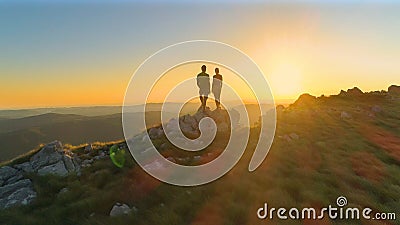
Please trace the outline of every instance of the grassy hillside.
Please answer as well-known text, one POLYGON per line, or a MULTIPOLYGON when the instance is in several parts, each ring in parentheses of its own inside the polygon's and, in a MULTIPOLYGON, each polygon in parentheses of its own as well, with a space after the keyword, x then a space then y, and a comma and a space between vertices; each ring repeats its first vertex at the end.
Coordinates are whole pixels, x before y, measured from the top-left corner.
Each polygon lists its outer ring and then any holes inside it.
MULTIPOLYGON (((313 207, 318 208, 335 205, 337 196, 346 196, 351 207, 370 207, 376 212, 400 212, 400 103, 380 95, 366 94, 358 97, 345 97, 337 96, 316 98, 311 96, 303 96, 294 104, 284 109, 279 108, 276 136, 272 147, 265 161, 255 172, 249 173, 247 167, 256 144, 259 129, 253 128, 246 152, 236 167, 223 177, 210 184, 189 188, 172 186, 160 182, 147 175, 129 156, 127 165, 120 169, 114 166, 110 160, 100 160, 84 170, 81 177, 71 176, 66 178, 32 176, 39 198, 31 205, 0 211, 0 218, 8 224, 167 224, 175 225, 194 224, 232 225, 279 224, 400 224, 399 220, 395 221, 361 220, 331 220, 327 218, 315 221, 307 220, 259 220, 256 215, 257 209, 267 202, 270 207, 313 207), (118 217, 112 217, 108 215, 115 202, 122 202, 135 207, 138 211, 118 217), (68 192, 59 193, 67 186, 68 192)), ((77 148, 72 150, 78 153, 83 149, 77 148)), ((98 149, 110 148, 105 144, 98 149)))

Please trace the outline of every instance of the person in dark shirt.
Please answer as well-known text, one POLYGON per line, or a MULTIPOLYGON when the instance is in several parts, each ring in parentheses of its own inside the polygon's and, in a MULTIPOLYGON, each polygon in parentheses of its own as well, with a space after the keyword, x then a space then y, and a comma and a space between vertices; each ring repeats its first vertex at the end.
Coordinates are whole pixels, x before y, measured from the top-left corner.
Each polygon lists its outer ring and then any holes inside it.
POLYGON ((204 64, 201 68, 202 72, 197 75, 197 85, 199 88, 199 94, 200 100, 202 104, 201 108, 204 111, 206 107, 206 103, 210 92, 210 81, 209 76, 206 72, 206 67, 204 64))

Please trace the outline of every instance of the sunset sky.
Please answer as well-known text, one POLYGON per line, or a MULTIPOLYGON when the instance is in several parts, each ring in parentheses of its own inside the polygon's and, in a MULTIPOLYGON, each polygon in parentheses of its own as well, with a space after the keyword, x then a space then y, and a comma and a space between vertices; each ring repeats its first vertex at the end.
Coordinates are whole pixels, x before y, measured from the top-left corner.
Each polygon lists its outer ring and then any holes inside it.
MULTIPOLYGON (((93 105, 121 105, 127 85, 133 72, 145 59, 158 50, 174 43, 196 39, 216 40, 235 46, 251 57, 263 71, 270 84, 276 99, 294 99, 306 92, 317 96, 335 94, 341 90, 357 86, 364 91, 387 89, 390 84, 400 84, 400 3, 388 1, 381 3, 377 1, 337 1, 301 1, 281 3, 277 1, 249 1, 235 1, 229 4, 224 1, 209 1, 203 4, 190 4, 185 1, 114 1, 110 4, 106 1, 85 1, 81 4, 76 1, 0 1, 0 108, 16 108, 93 105)), ((194 69, 193 76, 200 72, 194 69)))

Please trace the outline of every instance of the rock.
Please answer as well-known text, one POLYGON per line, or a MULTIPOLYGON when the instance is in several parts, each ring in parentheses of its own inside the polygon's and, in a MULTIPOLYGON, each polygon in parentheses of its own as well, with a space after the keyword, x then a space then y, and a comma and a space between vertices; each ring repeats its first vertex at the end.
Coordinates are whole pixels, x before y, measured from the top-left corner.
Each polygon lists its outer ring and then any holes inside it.
POLYGON ((160 170, 164 169, 164 165, 163 162, 161 162, 157 160, 154 161, 145 165, 144 168, 147 171, 153 171, 160 170))
POLYGON ((342 111, 341 114, 341 119, 347 119, 351 118, 351 115, 348 113, 344 111, 342 111))
POLYGON ((377 105, 374 105, 371 109, 373 112, 378 113, 382 111, 381 107, 377 105))
POLYGON ((292 139, 296 139, 295 140, 299 139, 299 135, 296 134, 296 133, 292 133, 288 136, 292 139))
POLYGON ((64 164, 63 161, 60 161, 56 163, 51 165, 46 166, 38 170, 38 174, 41 175, 41 176, 50 174, 60 176, 65 176, 68 174, 68 170, 66 169, 64 164))
POLYGON ((1 168, 0 169, 0 180, 1 180, 5 182, 6 181, 10 178, 14 176, 18 173, 18 170, 13 168, 9 166, 5 166, 1 168))
POLYGON ((198 129, 198 123, 196 119, 192 116, 188 114, 188 115, 183 116, 181 121, 179 122, 186 124, 188 126, 189 126, 194 130, 198 129))
POLYGON ((172 157, 168 157, 167 160, 171 162, 176 163, 176 160, 172 157))
POLYGON ((192 124, 188 123, 182 122, 182 120, 180 120, 180 125, 179 123, 180 128, 183 133, 190 133, 196 130, 197 129, 193 128, 192 124))
POLYGON ((159 146, 159 150, 161 151, 166 150, 169 146, 169 144, 167 143, 163 143, 159 146))
POLYGON ((277 105, 276 108, 276 112, 280 112, 284 111, 285 107, 286 106, 281 105, 277 105))
POLYGON ((110 212, 110 216, 112 217, 122 215, 126 215, 130 213, 131 212, 131 208, 127 205, 126 204, 116 203, 113 207, 111 211, 110 212))
POLYGON ((69 191, 70 190, 66 187, 62 188, 59 192, 58 195, 60 195, 69 191))
POLYGON ((357 87, 353 87, 355 88, 349 89, 347 91, 347 95, 354 96, 359 96, 363 94, 363 92, 357 87))
POLYGON ((193 160, 197 162, 201 160, 201 156, 195 156, 194 155, 193 160))
MULTIPOLYGON (((99 157, 102 158, 106 158, 107 156, 107 155, 104 151, 100 151, 99 153, 99 157)), ((120 146, 120 148, 126 148, 128 147, 120 146)))
POLYGON ((75 168, 79 168, 79 167, 81 163, 81 159, 76 155, 75 154, 72 158, 72 160, 74 164, 75 168))
POLYGON ((34 172, 34 171, 30 162, 25 162, 20 164, 14 165, 14 169, 15 168, 22 171, 27 173, 31 173, 34 172))
POLYGON ((391 85, 388 89, 388 94, 391 95, 396 96, 400 96, 400 86, 396 85, 391 85))
POLYGON ((24 178, 23 174, 21 174, 23 173, 19 171, 18 173, 11 177, 6 181, 5 180, 4 184, 11 184, 16 182, 24 178))
POLYGON ((197 123, 199 123, 201 119, 209 115, 205 114, 205 112, 199 111, 197 111, 193 116, 197 123))
POLYGON ((93 148, 92 144, 89 144, 85 146, 84 151, 86 153, 90 153, 93 149, 93 148))
POLYGON ((299 96, 299 98, 291 105, 298 107, 309 107, 315 105, 317 97, 316 99, 316 97, 306 93, 299 96))
POLYGON ((67 169, 68 172, 73 172, 77 171, 77 168, 75 166, 71 157, 67 155, 64 155, 63 157, 63 161, 66 169, 67 169))
POLYGON ((4 198, 0 199, 0 209, 8 208, 13 206, 22 205, 26 205, 30 203, 35 199, 37 195, 35 191, 30 187, 23 187, 19 189, 18 189, 13 192, 8 196, 4 198))
POLYGON ((163 131, 160 127, 152 127, 154 128, 150 128, 148 131, 149 137, 152 139, 158 139, 162 137, 160 136, 162 136, 164 132, 163 131))
POLYGON ((47 165, 56 163, 62 159, 62 154, 59 152, 63 152, 61 143, 59 141, 55 141, 45 146, 37 153, 33 156, 31 157, 30 162, 32 166, 32 168, 36 171, 40 168, 47 165))
POLYGON ((284 138, 287 142, 291 142, 292 140, 289 135, 286 134, 283 136, 283 140, 284 138))
POLYGON ((87 159, 83 160, 82 164, 81 162, 81 167, 90 167, 91 165, 94 161, 94 160, 92 157, 91 159, 87 159))
POLYGON ((0 187, 0 199, 6 198, 8 196, 17 190, 26 187, 31 187, 32 185, 32 184, 31 180, 27 179, 22 179, 24 180, 20 180, 14 183, 10 184, 0 187))
POLYGON ((355 88, 349 89, 348 88, 347 92, 342 90, 341 91, 339 94, 339 96, 346 97, 355 97, 360 96, 364 93, 357 87, 353 87, 355 88))

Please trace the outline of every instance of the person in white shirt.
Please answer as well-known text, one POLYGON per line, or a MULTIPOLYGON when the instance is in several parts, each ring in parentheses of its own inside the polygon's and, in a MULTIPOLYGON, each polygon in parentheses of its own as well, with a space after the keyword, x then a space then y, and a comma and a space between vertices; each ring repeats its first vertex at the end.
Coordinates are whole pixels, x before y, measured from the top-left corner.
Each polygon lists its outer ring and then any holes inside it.
POLYGON ((204 64, 201 68, 202 72, 197 75, 197 85, 199 88, 199 92, 200 100, 202 104, 201 108, 204 111, 206 107, 206 103, 210 92, 210 80, 209 76, 206 72, 206 67, 204 64))
POLYGON ((220 98, 222 86, 222 83, 223 79, 221 74, 219 74, 219 68, 215 68, 215 73, 216 73, 213 77, 212 90, 215 100, 215 102, 217 109, 220 109, 220 98))

